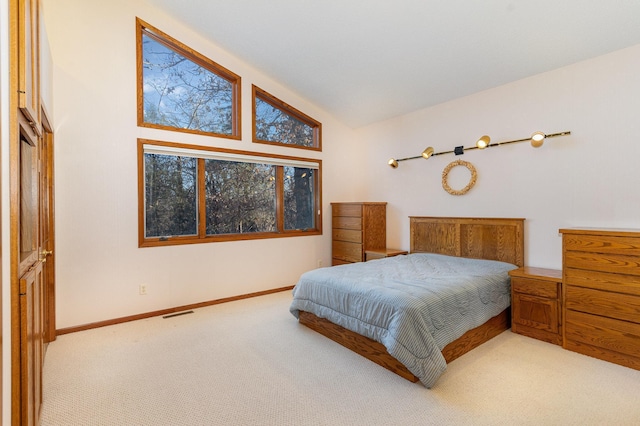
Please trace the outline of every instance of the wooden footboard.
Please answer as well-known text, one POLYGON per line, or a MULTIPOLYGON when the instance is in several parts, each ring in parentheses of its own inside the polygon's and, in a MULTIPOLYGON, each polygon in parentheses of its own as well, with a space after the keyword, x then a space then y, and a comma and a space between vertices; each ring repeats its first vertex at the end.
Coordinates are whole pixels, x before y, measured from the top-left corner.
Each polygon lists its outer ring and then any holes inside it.
MULTIPOLYGON (((299 322, 355 352, 410 381, 415 382, 420 380, 414 375, 400 362, 389 354, 385 347, 380 343, 342 327, 308 312, 299 311, 299 322)), ((447 363, 452 361, 501 333, 510 327, 510 309, 508 308, 501 313, 480 326, 469 331, 459 338, 446 346, 442 352, 447 363)))
POLYGON ((480 326, 468 331, 459 338, 455 340, 443 348, 442 353, 447 363, 451 362, 473 349, 488 341, 504 331, 510 329, 510 307, 509 307, 496 316, 492 318, 480 326))
POLYGON ((399 361, 390 355, 383 344, 344 328, 325 319, 308 312, 299 311, 299 322, 355 352, 410 381, 417 382, 419 379, 414 375, 399 361))

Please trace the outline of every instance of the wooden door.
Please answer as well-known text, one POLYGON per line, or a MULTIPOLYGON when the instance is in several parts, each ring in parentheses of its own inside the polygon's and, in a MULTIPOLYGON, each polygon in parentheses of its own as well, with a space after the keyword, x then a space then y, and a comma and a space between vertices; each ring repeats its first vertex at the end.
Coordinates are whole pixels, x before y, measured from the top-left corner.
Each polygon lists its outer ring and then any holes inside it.
POLYGON ((55 339, 54 284, 54 272, 53 249, 54 245, 53 218, 53 134, 44 113, 45 121, 42 137, 38 137, 24 117, 19 118, 20 129, 19 158, 17 162, 19 180, 18 193, 19 203, 17 244, 19 248, 19 262, 18 266, 19 286, 18 308, 19 314, 19 365, 20 425, 37 425, 42 402, 42 367, 44 363, 44 343, 55 339))
POLYGON ((13 403, 13 423, 23 425, 37 425, 42 399, 43 327, 43 261, 47 260, 41 256, 41 211, 40 193, 42 175, 40 171, 42 138, 37 136, 27 118, 18 114, 19 136, 15 152, 15 159, 12 163, 15 178, 14 195, 11 208, 17 212, 13 216, 15 223, 15 231, 12 236, 15 257, 17 261, 16 286, 15 290, 17 294, 14 310, 13 332, 16 339, 13 350, 14 366, 14 396, 18 403, 13 403))

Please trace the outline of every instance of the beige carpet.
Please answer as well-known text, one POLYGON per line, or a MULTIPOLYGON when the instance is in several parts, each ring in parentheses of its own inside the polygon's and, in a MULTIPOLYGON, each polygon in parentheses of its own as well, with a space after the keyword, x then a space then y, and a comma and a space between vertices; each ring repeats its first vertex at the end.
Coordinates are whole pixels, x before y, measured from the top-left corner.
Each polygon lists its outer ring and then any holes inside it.
POLYGON ((45 362, 42 425, 417 425, 640 425, 640 372, 567 351, 559 347, 507 332, 453 362, 432 390, 408 382, 297 323, 288 311, 290 291, 266 296, 199 309, 191 314, 168 319, 154 318, 62 336, 49 346, 45 362))

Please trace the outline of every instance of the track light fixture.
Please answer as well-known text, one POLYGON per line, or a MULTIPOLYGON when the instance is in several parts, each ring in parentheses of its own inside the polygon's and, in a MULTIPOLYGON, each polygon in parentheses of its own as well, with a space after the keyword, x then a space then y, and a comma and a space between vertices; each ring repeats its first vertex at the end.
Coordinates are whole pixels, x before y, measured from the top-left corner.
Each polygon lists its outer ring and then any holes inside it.
POLYGON ((479 149, 483 149, 489 146, 490 142, 490 137, 487 135, 485 135, 478 139, 478 140, 476 143, 476 147, 479 149))
POLYGON ((509 144, 529 141, 532 147, 537 148, 541 147, 543 144, 545 139, 562 136, 566 136, 571 134, 570 131, 548 134, 539 131, 534 133, 528 138, 492 143, 490 141, 490 137, 485 135, 478 139, 475 146, 464 148, 462 145, 457 147, 453 150, 441 152, 435 152, 433 147, 427 147, 420 156, 409 157, 405 158, 397 159, 392 158, 388 161, 388 165, 393 168, 397 168, 400 162, 420 158, 428 159, 432 156, 453 153, 456 155, 460 155, 464 154, 464 151, 476 149, 484 149, 497 146, 509 144))
POLYGON ((544 140, 547 136, 542 132, 535 132, 531 137, 531 144, 534 148, 538 148, 542 146, 544 142, 544 140))
POLYGON ((434 154, 434 148, 432 147, 428 147, 423 151, 421 155, 424 159, 428 159, 430 157, 434 154))

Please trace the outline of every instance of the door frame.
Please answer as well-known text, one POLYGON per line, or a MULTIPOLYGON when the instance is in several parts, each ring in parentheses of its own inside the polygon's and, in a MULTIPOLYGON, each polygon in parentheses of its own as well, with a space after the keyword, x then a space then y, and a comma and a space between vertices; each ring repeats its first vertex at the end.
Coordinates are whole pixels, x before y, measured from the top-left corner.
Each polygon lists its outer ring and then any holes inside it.
POLYGON ((42 168, 47 175, 41 178, 44 182, 44 189, 41 185, 41 192, 46 191, 46 195, 40 193, 40 203, 47 202, 46 206, 41 205, 40 222, 45 222, 44 231, 47 235, 41 234, 41 241, 44 245, 39 248, 46 253, 42 256, 47 260, 44 266, 43 278, 44 330, 44 342, 48 343, 56 339, 55 291, 55 221, 54 160, 54 132, 46 109, 42 106, 41 116, 42 128, 42 168), (44 211, 44 218, 41 212, 44 211))

